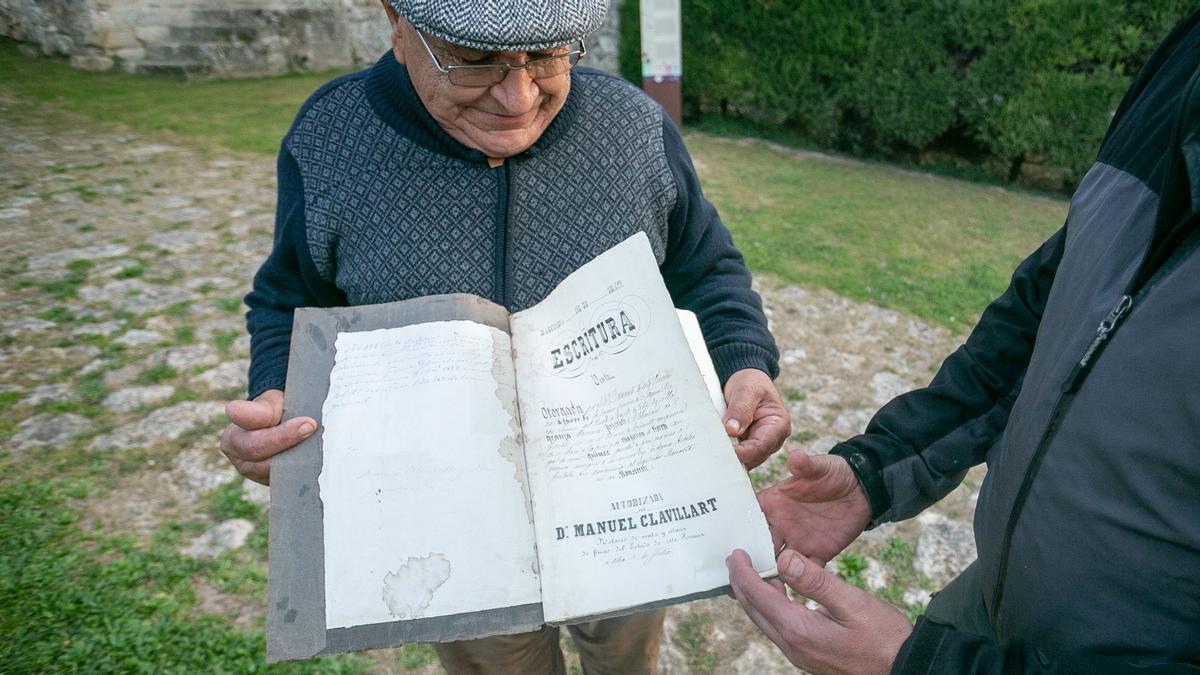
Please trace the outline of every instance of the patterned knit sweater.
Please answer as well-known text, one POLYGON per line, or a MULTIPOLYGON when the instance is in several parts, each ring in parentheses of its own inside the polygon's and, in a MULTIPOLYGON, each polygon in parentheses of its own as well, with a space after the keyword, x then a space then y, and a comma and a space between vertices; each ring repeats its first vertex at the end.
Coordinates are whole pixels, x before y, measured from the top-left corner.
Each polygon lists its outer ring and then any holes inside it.
POLYGON ((334 80, 317 91, 301 109, 280 150, 275 242, 246 299, 251 346, 250 397, 285 384, 293 312, 296 307, 374 304, 444 293, 474 293, 517 311, 539 302, 569 273, 639 230, 648 235, 668 289, 678 306, 696 312, 722 382, 737 370, 750 367, 777 374, 777 351, 744 262, 711 204, 704 198, 681 136, 658 106, 625 81, 591 69, 577 68, 571 72, 571 91, 562 109, 533 147, 492 169, 483 154, 449 138, 422 106, 403 67, 388 52, 372 68, 334 80))

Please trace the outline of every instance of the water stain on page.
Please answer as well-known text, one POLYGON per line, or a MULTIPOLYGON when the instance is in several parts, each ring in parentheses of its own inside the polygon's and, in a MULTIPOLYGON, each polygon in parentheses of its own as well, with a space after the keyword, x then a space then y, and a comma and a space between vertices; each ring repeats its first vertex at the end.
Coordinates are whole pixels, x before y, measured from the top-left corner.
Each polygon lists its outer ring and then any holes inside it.
POLYGON ((327 341, 324 333, 319 326, 313 324, 309 324, 307 331, 308 336, 312 343, 321 352, 328 350, 328 341, 327 341))
POLYGON ((532 503, 527 480, 522 431, 518 406, 516 396, 514 356, 511 349, 510 341, 502 339, 499 334, 493 333, 493 377, 497 384, 495 395, 508 415, 510 433, 502 438, 498 452, 506 460, 514 465, 514 479, 521 485, 528 522, 533 524, 532 503))
POLYGON ((451 576, 451 562, 440 553, 434 552, 422 557, 409 557, 400 568, 385 575, 383 582, 383 599, 390 613, 398 620, 414 619, 423 617, 425 611, 431 604, 434 594, 451 576))

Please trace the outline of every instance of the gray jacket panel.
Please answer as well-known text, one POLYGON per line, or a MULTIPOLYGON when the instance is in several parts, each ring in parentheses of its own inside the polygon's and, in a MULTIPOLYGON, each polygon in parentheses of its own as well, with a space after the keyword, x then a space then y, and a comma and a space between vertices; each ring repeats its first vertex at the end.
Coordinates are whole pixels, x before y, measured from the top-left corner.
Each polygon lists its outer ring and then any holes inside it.
POLYGON ((1025 380, 1001 442, 989 453, 990 472, 977 504, 976 525, 985 600, 992 602, 991 588, 1005 584, 999 613, 988 604, 1000 639, 1028 638, 1069 651, 1139 655, 1148 663, 1200 657, 1200 640, 1194 641, 1191 654, 1178 651, 1200 632, 1200 519, 1180 516, 1195 511, 1200 489, 1200 256, 1191 255, 1135 304, 1075 396, 1064 409, 1038 466, 1032 464, 1075 360, 1084 353, 1099 324, 1121 297, 1141 261, 1129 251, 1145 251, 1153 231, 1158 197, 1130 174, 1099 163, 1088 175, 1073 201, 1066 247, 1025 380), (1030 470, 1036 470, 1007 552, 1001 550, 1016 496, 1030 470), (1004 579, 997 579, 997 564, 1006 554, 1010 563, 1004 579), (1049 597, 1065 599, 1050 606, 1030 600, 1049 597))

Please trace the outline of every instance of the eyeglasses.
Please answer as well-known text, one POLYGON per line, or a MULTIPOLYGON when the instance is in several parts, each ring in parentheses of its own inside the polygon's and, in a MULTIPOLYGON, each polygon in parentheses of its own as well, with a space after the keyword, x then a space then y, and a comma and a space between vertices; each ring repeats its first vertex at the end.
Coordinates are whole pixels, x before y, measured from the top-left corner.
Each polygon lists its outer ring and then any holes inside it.
POLYGON ((501 83, 507 76, 509 71, 525 69, 532 79, 542 79, 557 76, 570 70, 586 53, 586 46, 581 38, 577 48, 565 53, 530 58, 520 65, 512 65, 504 63, 474 65, 470 64, 451 64, 443 67, 434 53, 424 35, 419 31, 415 31, 438 71, 449 78, 451 84, 467 87, 486 87, 501 83))

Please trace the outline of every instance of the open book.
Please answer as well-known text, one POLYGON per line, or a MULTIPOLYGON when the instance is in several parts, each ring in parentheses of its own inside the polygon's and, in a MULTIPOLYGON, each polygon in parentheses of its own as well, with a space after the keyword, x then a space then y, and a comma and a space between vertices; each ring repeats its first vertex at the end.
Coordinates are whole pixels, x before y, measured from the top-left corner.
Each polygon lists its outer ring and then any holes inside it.
POLYGON ((719 418, 720 390, 693 316, 677 317, 645 235, 639 233, 574 272, 538 305, 510 316, 503 308, 473 295, 444 295, 376 306, 299 310, 295 319, 285 403, 286 415, 317 418, 321 431, 272 461, 267 659, 275 661, 416 642, 453 640, 532 630, 545 623, 574 623, 717 594, 728 586, 724 558, 735 548, 747 549, 764 575, 774 573, 771 538, 745 472, 732 450, 719 418), (684 326, 692 333, 700 363, 690 349, 684 326))

